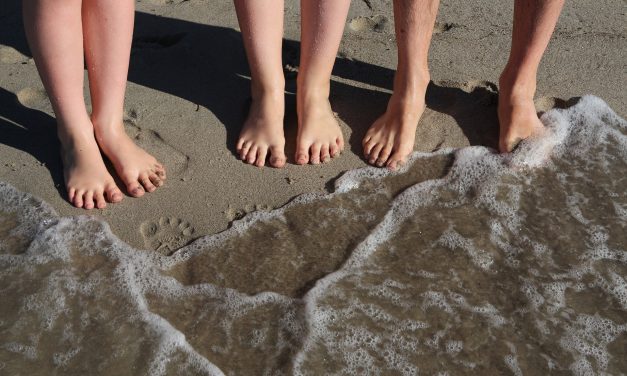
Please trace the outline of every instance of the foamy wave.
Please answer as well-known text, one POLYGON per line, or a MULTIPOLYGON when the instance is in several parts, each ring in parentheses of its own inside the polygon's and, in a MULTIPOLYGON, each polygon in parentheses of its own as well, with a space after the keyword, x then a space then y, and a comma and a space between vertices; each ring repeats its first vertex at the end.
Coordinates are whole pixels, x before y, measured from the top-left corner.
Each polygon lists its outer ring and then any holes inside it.
POLYGON ((254 372, 272 374, 378 374, 394 371, 408 375, 445 368, 452 373, 509 368, 513 373, 525 372, 532 364, 546 371, 613 372, 617 365, 612 343, 627 332, 627 326, 614 318, 627 310, 625 235, 626 218, 625 175, 627 163, 627 124, 597 97, 585 96, 572 108, 548 111, 542 118, 547 129, 522 143, 514 153, 502 156, 482 146, 415 154, 399 172, 370 168, 350 171, 337 181, 335 193, 302 195, 278 210, 250 214, 224 232, 202 238, 168 257, 132 248, 115 237, 106 223, 90 217, 60 218, 49 206, 0 182, 0 285, 6 301, 0 310, 0 370, 38 374, 92 369, 94 374, 150 374, 191 373, 215 375, 254 372), (447 166, 444 176, 419 175, 424 165, 447 166), (414 184, 399 183, 399 177, 415 176, 414 184), (543 342, 552 351, 546 354, 537 341, 543 342), (596 313, 590 313, 588 300, 594 301, 596 313))

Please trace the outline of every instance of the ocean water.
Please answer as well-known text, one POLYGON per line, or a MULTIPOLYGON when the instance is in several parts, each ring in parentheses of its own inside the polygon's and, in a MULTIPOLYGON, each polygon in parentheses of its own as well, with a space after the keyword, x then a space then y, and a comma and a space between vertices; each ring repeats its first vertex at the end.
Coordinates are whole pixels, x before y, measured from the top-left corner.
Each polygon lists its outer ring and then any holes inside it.
POLYGON ((432 374, 619 375, 627 373, 627 124, 600 99, 588 95, 568 109, 552 109, 542 116, 546 131, 524 142, 512 155, 501 155, 480 146, 415 155, 399 174, 373 168, 349 171, 336 182, 335 193, 300 196, 279 210, 251 213, 223 233, 200 239, 169 256, 131 248, 112 235, 107 224, 91 217, 60 218, 47 204, 0 182, 0 375, 403 375, 432 374))

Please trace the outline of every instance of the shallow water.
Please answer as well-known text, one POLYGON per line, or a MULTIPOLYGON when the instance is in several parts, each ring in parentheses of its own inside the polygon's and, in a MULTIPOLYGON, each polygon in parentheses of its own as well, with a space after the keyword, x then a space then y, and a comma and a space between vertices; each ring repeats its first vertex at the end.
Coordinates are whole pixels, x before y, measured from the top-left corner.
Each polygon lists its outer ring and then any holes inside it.
POLYGON ((551 110, 542 117, 547 132, 522 144, 515 153, 504 157, 480 146, 418 155, 397 175, 373 168, 351 171, 338 180, 334 194, 301 196, 279 210, 249 214, 224 233, 203 238, 169 256, 131 248, 112 235, 106 223, 89 217, 60 218, 45 204, 0 182, 0 374, 14 375, 57 374, 69 375, 284 374, 515 374, 624 374, 627 370, 627 124, 599 99, 588 95, 569 110, 551 110))

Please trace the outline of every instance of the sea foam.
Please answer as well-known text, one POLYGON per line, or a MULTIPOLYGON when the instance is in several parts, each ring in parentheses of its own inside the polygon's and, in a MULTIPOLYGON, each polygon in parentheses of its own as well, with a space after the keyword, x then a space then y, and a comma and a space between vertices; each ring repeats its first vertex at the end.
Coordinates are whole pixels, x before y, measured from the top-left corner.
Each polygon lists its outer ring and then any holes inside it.
POLYGON ((302 195, 278 210, 248 214, 223 233, 204 237, 168 256, 134 249, 115 237, 106 223, 89 216, 61 218, 47 204, 0 182, 0 289, 5 302, 0 308, 0 372, 81 374, 87 368, 94 374, 286 374, 399 374, 484 372, 507 369, 514 373, 568 371, 576 373, 616 373, 624 364, 625 312, 627 308, 626 208, 627 123, 598 98, 587 95, 571 108, 550 110, 541 118, 546 128, 505 156, 480 146, 415 154, 398 173, 372 167, 347 172, 338 180, 334 193, 302 195), (398 177, 419 175, 425 166, 447 165, 444 175, 422 177, 410 185, 396 186, 398 177))

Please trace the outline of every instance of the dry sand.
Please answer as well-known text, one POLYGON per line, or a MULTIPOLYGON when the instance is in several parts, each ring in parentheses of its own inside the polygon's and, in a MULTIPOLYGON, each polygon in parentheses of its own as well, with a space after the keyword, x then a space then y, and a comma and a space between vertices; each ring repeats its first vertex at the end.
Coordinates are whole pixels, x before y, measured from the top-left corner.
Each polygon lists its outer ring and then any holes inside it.
MULTIPOLYGON (((232 151, 247 110, 248 92, 248 71, 234 10, 229 0, 150 0, 137 2, 136 26, 126 102, 126 129, 139 143, 167 166, 169 178, 165 187, 140 199, 127 197, 122 203, 87 212, 66 203, 54 118, 23 35, 19 0, 3 0, 0 10, 0 179, 49 202, 62 215, 95 215, 106 219, 115 234, 136 248, 173 250, 200 236, 225 230, 231 221, 251 211, 277 208, 301 193, 330 190, 334 180, 346 170, 366 166, 361 157, 361 138, 370 124, 384 111, 390 91, 396 59, 391 0, 353 1, 334 73, 331 102, 340 119, 349 147, 341 157, 326 165, 301 167, 290 163, 285 169, 258 168, 243 164, 232 151)), ((436 82, 428 90, 428 109, 420 123, 415 150, 423 151, 470 145, 495 145, 498 126, 496 120, 496 83, 509 51, 513 1, 446 0, 441 4, 430 56, 432 79, 436 82)), ((538 107, 543 110, 566 99, 590 93, 605 99, 621 117, 625 117, 626 56, 625 1, 568 1, 539 72, 538 107)), ((296 1, 287 1, 284 58, 288 83, 287 150, 292 156, 296 123, 294 115, 294 74, 291 68, 298 65, 299 8, 296 1)))

